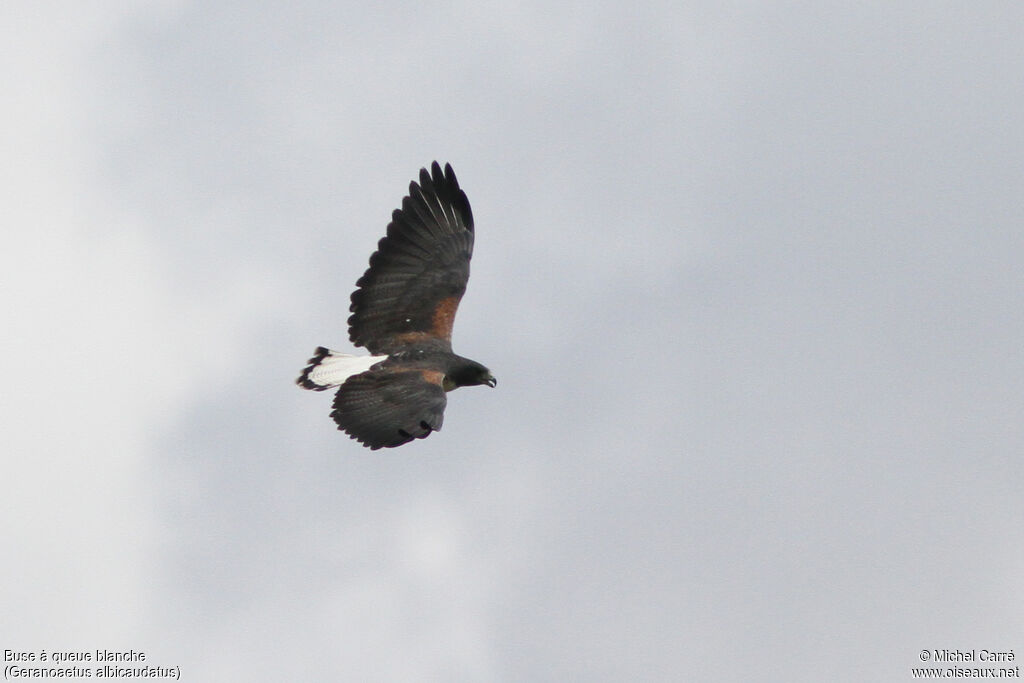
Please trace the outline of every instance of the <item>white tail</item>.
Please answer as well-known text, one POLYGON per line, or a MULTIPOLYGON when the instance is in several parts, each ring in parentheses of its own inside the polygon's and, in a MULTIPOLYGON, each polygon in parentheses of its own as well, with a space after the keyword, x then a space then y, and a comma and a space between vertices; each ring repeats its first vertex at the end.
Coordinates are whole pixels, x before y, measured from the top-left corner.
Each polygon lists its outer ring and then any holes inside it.
POLYGON ((338 353, 319 346, 296 382, 301 387, 316 391, 321 391, 339 386, 352 376, 367 371, 374 365, 387 359, 389 356, 359 356, 338 353))

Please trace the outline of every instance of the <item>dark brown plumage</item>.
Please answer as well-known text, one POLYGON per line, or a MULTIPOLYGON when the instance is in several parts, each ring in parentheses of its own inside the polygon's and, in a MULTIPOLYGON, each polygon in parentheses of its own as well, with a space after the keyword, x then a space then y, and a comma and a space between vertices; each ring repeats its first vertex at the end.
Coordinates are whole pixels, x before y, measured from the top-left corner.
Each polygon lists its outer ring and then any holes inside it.
POLYGON ((446 401, 445 393, 461 386, 497 383, 485 366, 452 353, 451 340, 454 319, 468 281, 474 241, 474 225, 470 205, 449 164, 443 169, 434 161, 429 172, 421 168, 419 183, 412 182, 400 209, 394 211, 388 228, 350 300, 349 335, 353 344, 367 348, 373 357, 352 357, 319 348, 296 383, 308 389, 321 390, 339 386, 331 414, 339 428, 372 449, 398 446, 441 429, 446 401))

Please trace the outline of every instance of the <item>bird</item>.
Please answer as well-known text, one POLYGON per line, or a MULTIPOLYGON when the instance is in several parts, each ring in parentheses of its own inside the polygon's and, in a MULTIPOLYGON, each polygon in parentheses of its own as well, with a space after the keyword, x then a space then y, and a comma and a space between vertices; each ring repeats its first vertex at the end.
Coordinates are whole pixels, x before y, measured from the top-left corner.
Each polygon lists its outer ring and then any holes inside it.
POLYGON ((367 349, 370 355, 351 355, 318 346, 295 383, 313 392, 337 388, 330 415, 341 430, 370 450, 397 447, 441 430, 448 392, 460 387, 484 385, 494 388, 498 381, 486 366, 452 352, 451 339, 456 311, 467 286, 474 243, 474 222, 469 202, 449 163, 442 169, 436 160, 428 171, 423 167, 396 211, 350 298, 349 339, 354 346, 367 349))

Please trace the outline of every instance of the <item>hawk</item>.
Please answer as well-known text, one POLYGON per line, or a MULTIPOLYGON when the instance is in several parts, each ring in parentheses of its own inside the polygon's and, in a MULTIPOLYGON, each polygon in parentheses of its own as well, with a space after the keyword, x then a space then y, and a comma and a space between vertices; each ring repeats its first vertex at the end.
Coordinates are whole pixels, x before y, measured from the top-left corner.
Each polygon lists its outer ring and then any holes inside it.
POLYGON ((331 415, 339 429, 372 450, 399 446, 441 429, 447 392, 463 386, 483 385, 496 386, 496 380, 487 367, 452 352, 451 337, 456 311, 467 285, 474 242, 474 224, 469 203, 449 163, 442 169, 435 160, 429 172, 421 168, 418 183, 412 182, 400 208, 393 212, 391 222, 350 298, 349 337, 354 346, 367 348, 370 356, 354 356, 319 347, 295 383, 308 390, 321 391, 337 388, 331 415))

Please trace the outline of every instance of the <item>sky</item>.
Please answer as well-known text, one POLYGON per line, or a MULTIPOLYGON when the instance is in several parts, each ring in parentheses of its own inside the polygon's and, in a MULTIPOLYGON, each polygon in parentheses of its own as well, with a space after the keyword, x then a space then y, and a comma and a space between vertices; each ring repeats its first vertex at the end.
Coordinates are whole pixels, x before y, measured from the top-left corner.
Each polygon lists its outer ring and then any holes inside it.
POLYGON ((3 465, 0 648, 18 651, 144 651, 149 664, 180 667, 182 681, 820 681, 911 680, 925 650, 1024 652, 1024 465, 1024 273, 1024 9, 1018 3, 762 2, 567 3, 97 2, 44 1, 0 6, 3 246, 0 256, 3 465), (298 390, 293 381, 318 344, 351 352, 346 326, 350 292, 412 179, 434 159, 452 164, 472 204, 477 234, 472 276, 455 325, 454 351, 488 365, 500 384, 450 393, 443 431, 398 449, 370 452, 334 429, 329 396, 298 390))

